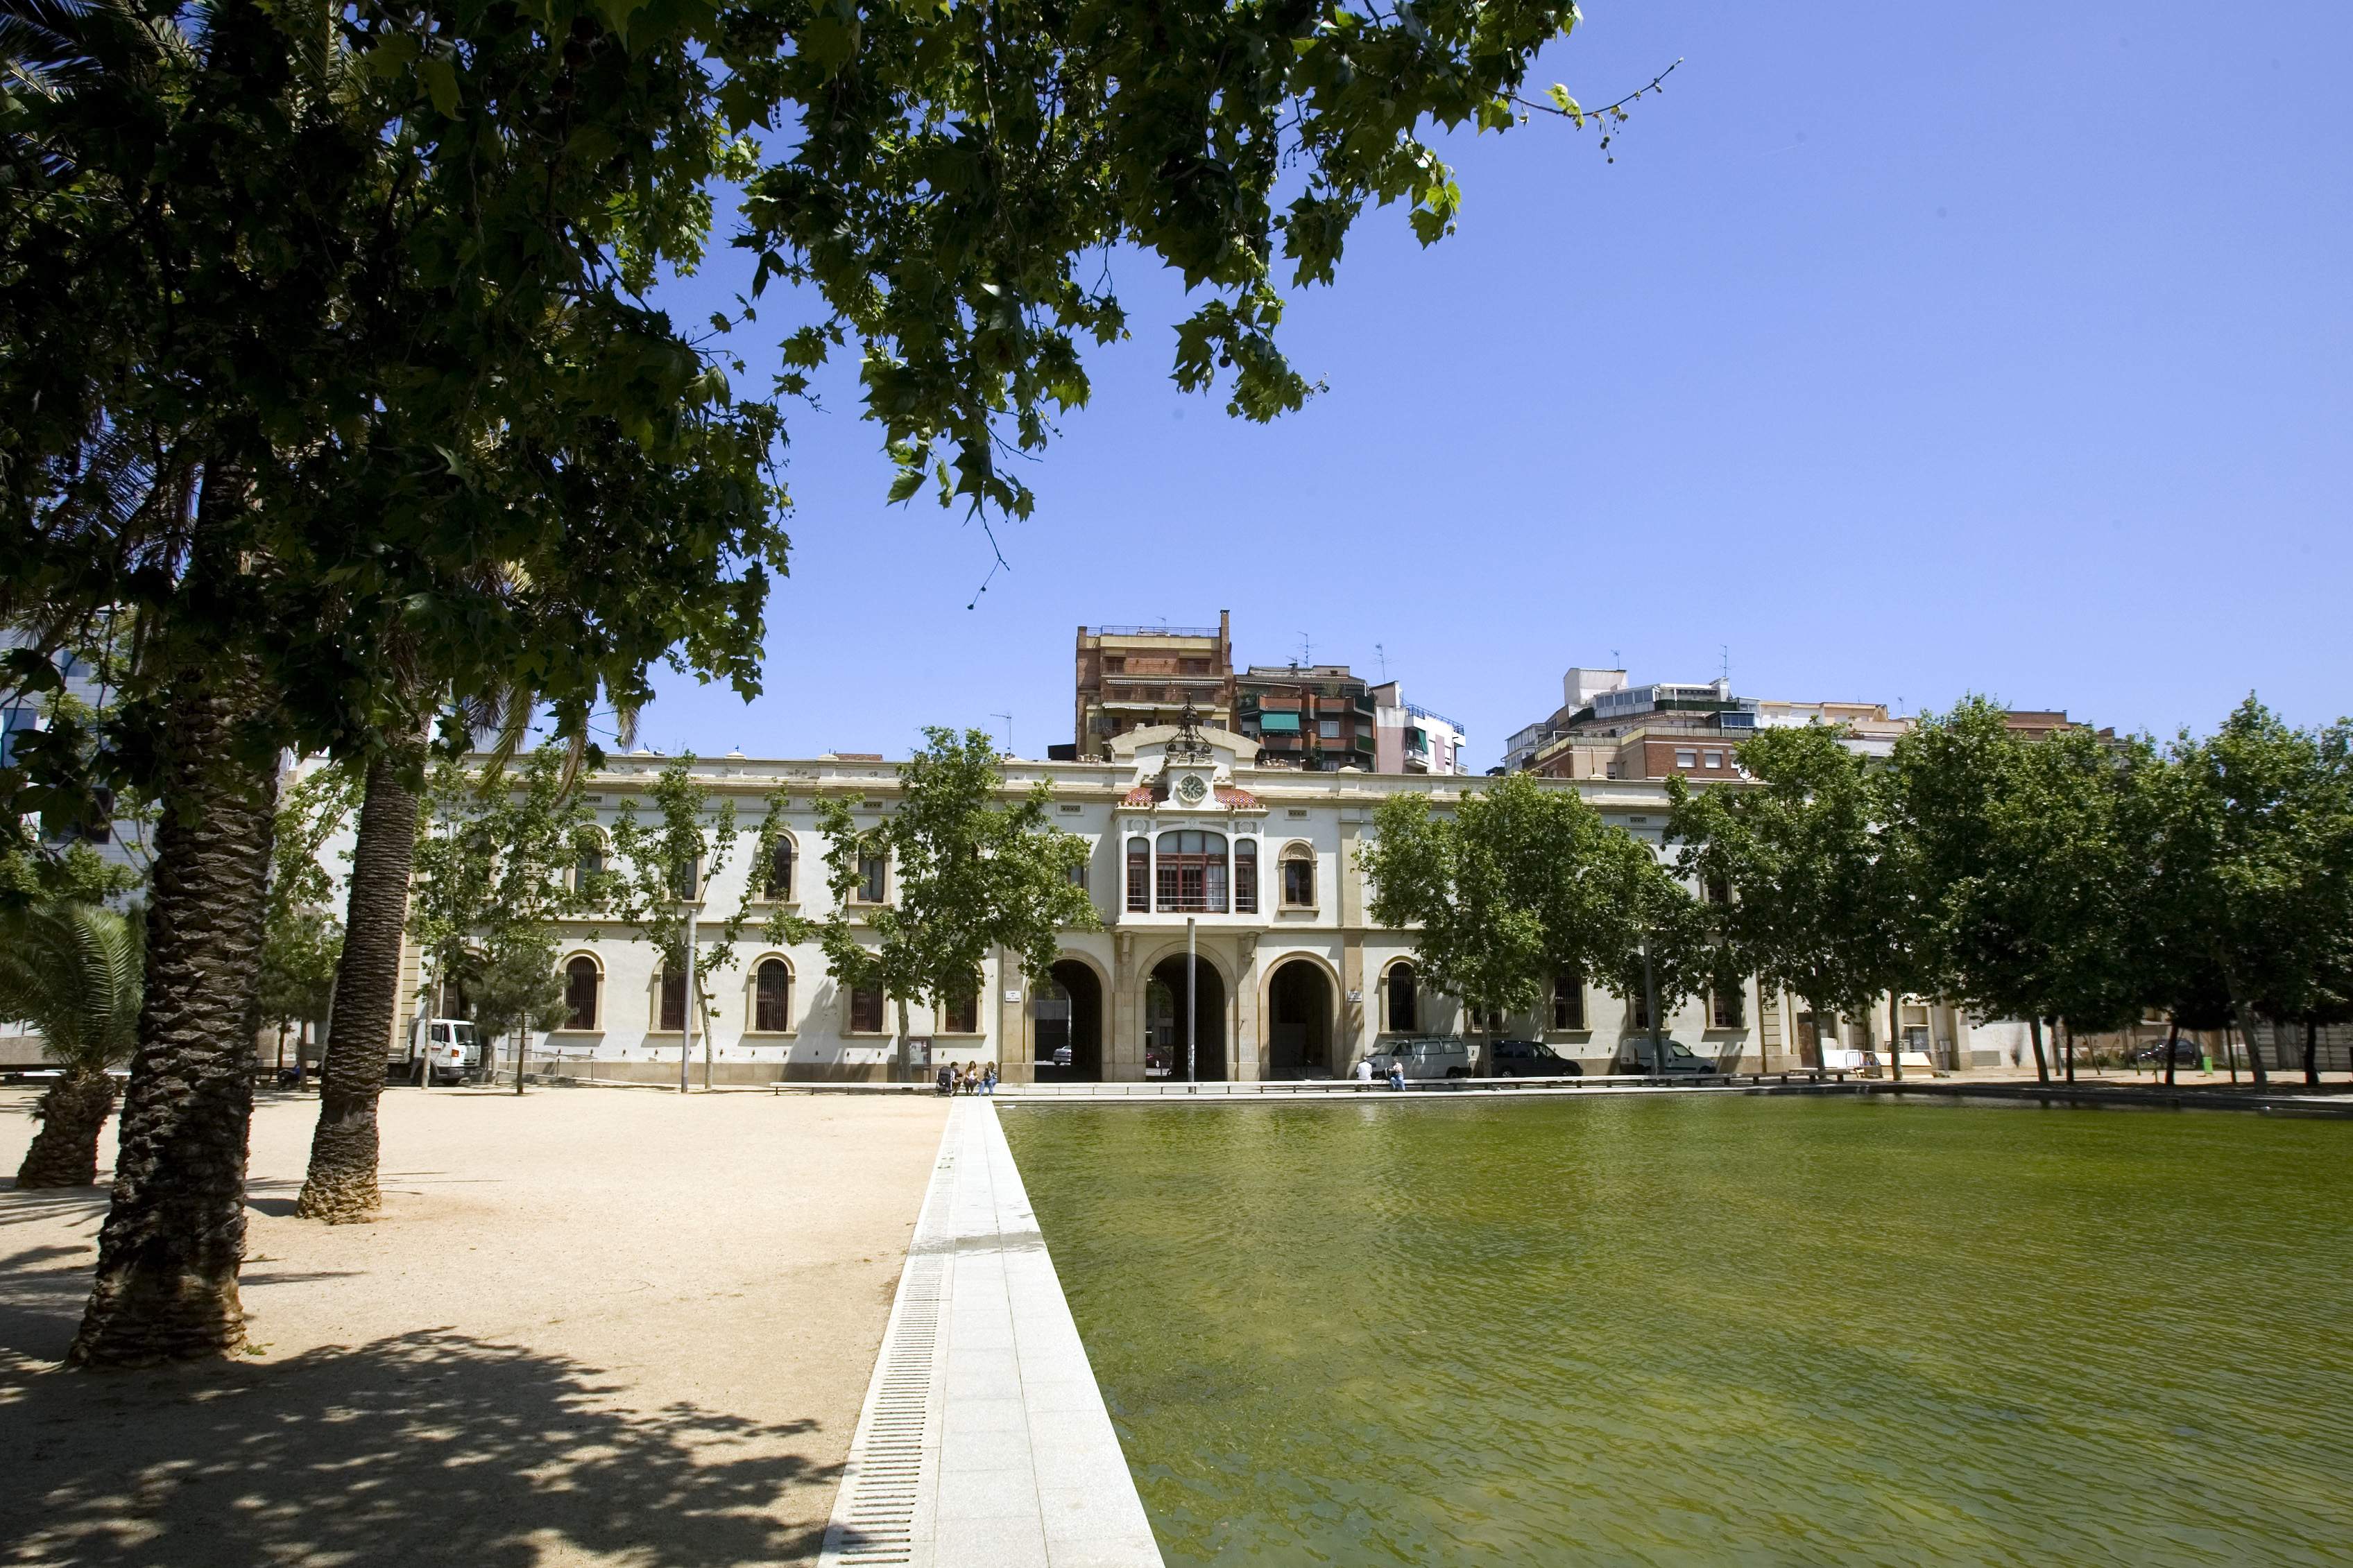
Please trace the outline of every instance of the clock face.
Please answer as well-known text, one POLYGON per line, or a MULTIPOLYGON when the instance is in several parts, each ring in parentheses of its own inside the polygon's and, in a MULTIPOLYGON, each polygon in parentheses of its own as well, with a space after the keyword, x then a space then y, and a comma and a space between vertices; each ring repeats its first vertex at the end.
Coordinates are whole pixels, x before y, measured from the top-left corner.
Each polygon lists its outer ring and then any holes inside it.
POLYGON ((1175 792, 1178 799, 1188 805, 1199 804, 1208 794, 1208 786, 1198 774, 1187 774, 1181 778, 1176 785, 1175 792))

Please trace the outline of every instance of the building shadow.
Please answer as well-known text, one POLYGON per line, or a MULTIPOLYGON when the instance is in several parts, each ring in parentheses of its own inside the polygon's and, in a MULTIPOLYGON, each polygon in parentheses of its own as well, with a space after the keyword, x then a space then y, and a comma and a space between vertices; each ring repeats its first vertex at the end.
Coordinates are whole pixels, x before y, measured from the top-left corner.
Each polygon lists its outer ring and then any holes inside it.
MULTIPOLYGON (((0 1398, 13 1438, 9 1484, 0 1495, 0 1556, 13 1562, 169 1563, 180 1568, 277 1563, 527 1565, 583 1558, 660 1568, 814 1560, 824 1527, 789 1524, 772 1512, 782 1491, 833 1479, 833 1469, 775 1449, 815 1423, 765 1424, 680 1402, 654 1411, 628 1407, 627 1390, 592 1365, 441 1328, 305 1353, 286 1360, 104 1373, 69 1373, 18 1352, 0 1356, 0 1398)), ((13 1280, 5 1317, 61 1305, 25 1292, 30 1281, 59 1274, 72 1310, 87 1283, 87 1255, 71 1248, 37 1248, 0 1263, 13 1280)))

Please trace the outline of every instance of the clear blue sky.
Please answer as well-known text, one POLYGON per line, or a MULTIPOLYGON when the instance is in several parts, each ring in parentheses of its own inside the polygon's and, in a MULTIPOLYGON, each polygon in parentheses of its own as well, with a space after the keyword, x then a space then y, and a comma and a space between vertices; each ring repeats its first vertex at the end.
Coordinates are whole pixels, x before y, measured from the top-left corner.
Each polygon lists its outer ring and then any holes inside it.
MULTIPOLYGON (((2342 72, 2353 54, 2353 5, 1805 4, 1600 0, 1538 73, 1601 102, 1683 58, 1665 96, 1642 103, 1605 163, 1592 139, 1549 121, 1448 145, 1467 196, 1459 235, 1423 251, 1393 211, 1361 225, 1337 286, 1299 299, 1287 323, 1293 361, 1330 391, 1271 427, 1240 424, 1167 381, 1176 291, 1140 259, 1115 274, 1139 322, 1133 341, 1094 356, 1095 396, 1032 472, 1037 516, 999 530, 1011 567, 967 610, 991 563, 986 541, 955 512, 882 504, 890 475, 844 372, 821 412, 792 412, 793 572, 772 601, 766 693, 755 705, 671 676, 643 729, 652 745, 771 754, 910 750, 924 723, 1012 727, 1022 755, 1070 738, 1071 638, 1078 624, 1234 620, 1240 658, 1279 663, 1301 652, 1404 679, 1409 698, 1463 721, 1482 768, 1510 731, 1551 711, 1564 667, 1621 658, 1635 679, 1711 679, 1725 656, 1742 694, 1944 706, 1968 690, 2131 729, 2207 728, 2251 688, 2298 723, 2353 711, 2346 645, 2353 538, 2353 129, 2342 72)), ((690 320, 743 284, 737 252, 669 294, 690 320)))

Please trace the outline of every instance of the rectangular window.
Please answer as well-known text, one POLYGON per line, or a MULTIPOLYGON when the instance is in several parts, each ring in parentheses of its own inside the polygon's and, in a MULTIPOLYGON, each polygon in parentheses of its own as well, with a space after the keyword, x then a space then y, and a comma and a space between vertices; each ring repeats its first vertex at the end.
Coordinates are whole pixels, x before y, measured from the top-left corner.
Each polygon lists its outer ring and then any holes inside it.
POLYGON ((1556 1030, 1583 1030, 1586 1026, 1582 974, 1574 970, 1565 970, 1556 974, 1554 984, 1551 1012, 1553 1028, 1556 1030))
POLYGON ((849 1030, 853 1033, 878 1034, 883 1032, 883 997, 880 988, 854 987, 850 991, 849 1008, 849 1030))
POLYGON ((1081 860, 1073 862, 1066 870, 1066 879, 1072 885, 1083 892, 1088 887, 1088 863, 1084 860, 1081 860))
POLYGON ((658 1030, 661 1032, 682 1032, 685 1025, 687 984, 685 973, 681 970, 665 970, 660 982, 658 1030))
POLYGON ((1341 734, 1341 721, 1336 719, 1322 719, 1317 721, 1319 737, 1325 739, 1338 739, 1341 734))
POLYGON ((1234 909, 1237 913, 1257 913, 1259 909, 1259 877, 1257 842, 1250 839, 1240 839, 1234 844, 1234 909))
POLYGON ((860 856, 859 867, 859 883, 856 891, 856 901, 872 904, 884 903, 887 882, 887 859, 880 855, 860 856))
POLYGON ((1686 769, 1694 768, 1697 764, 1697 757, 1695 752, 1688 750, 1677 750, 1674 753, 1676 767, 1686 769))
POLYGON ((1126 908, 1130 912, 1149 912, 1151 906, 1151 880, 1148 842, 1142 837, 1130 839, 1127 852, 1126 908))
POLYGON ((1718 1029, 1737 1028, 1743 1026, 1745 1011, 1743 988, 1736 985, 1725 985, 1714 989, 1711 999, 1712 1026, 1718 1029))
POLYGON ((1723 764, 1723 754, 1719 752, 1711 751, 1704 753, 1704 766, 1709 769, 1720 769, 1723 764))
POLYGON ((972 1035, 978 1033, 978 994, 976 988, 950 999, 944 1012, 945 1033, 972 1035))
POLYGON ((1299 908, 1312 907, 1314 902, 1314 868, 1313 860, 1304 856, 1284 858, 1282 866, 1283 901, 1287 907, 1299 908))
POLYGON ((675 863, 671 868, 670 889, 673 898, 681 901, 692 901, 700 899, 702 891, 700 858, 686 858, 675 863))

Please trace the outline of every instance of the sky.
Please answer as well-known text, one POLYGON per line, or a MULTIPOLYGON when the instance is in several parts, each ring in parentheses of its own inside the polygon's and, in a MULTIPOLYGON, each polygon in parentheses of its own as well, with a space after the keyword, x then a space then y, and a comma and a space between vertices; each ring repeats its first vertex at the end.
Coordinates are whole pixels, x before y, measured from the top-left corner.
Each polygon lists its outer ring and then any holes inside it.
MULTIPOLYGON (((1477 767, 1557 705, 1566 667, 1622 665, 1634 681, 1730 679, 1746 697, 1879 700, 1913 713, 1977 692, 2127 730, 2208 729, 2252 689, 2297 724, 2353 712, 2346 646, 2353 536, 2353 118, 2343 113, 2353 5, 1918 5, 1592 0, 1576 34, 1548 49, 1532 78, 1601 103, 1681 63, 1610 146, 1555 121, 1440 142, 1465 192, 1459 233, 1424 250, 1395 208, 1359 222, 1335 286, 1298 295, 1284 323, 1293 363, 1328 389, 1271 426, 1242 423, 1169 381, 1181 289, 1143 257, 1113 268, 1135 334, 1092 357, 1094 395, 1032 468, 1036 515, 997 527, 1008 572, 962 511, 884 504, 891 474, 846 366, 823 384, 822 410, 790 410, 791 572, 770 603, 765 692, 755 702, 669 674, 639 732, 666 752, 909 752, 927 724, 987 727, 1027 757, 1071 738, 1072 638, 1081 624, 1233 624, 1239 662, 1344 661, 1467 727, 1477 767)), ((663 301, 692 321, 744 286, 742 252, 726 251, 663 301)))

